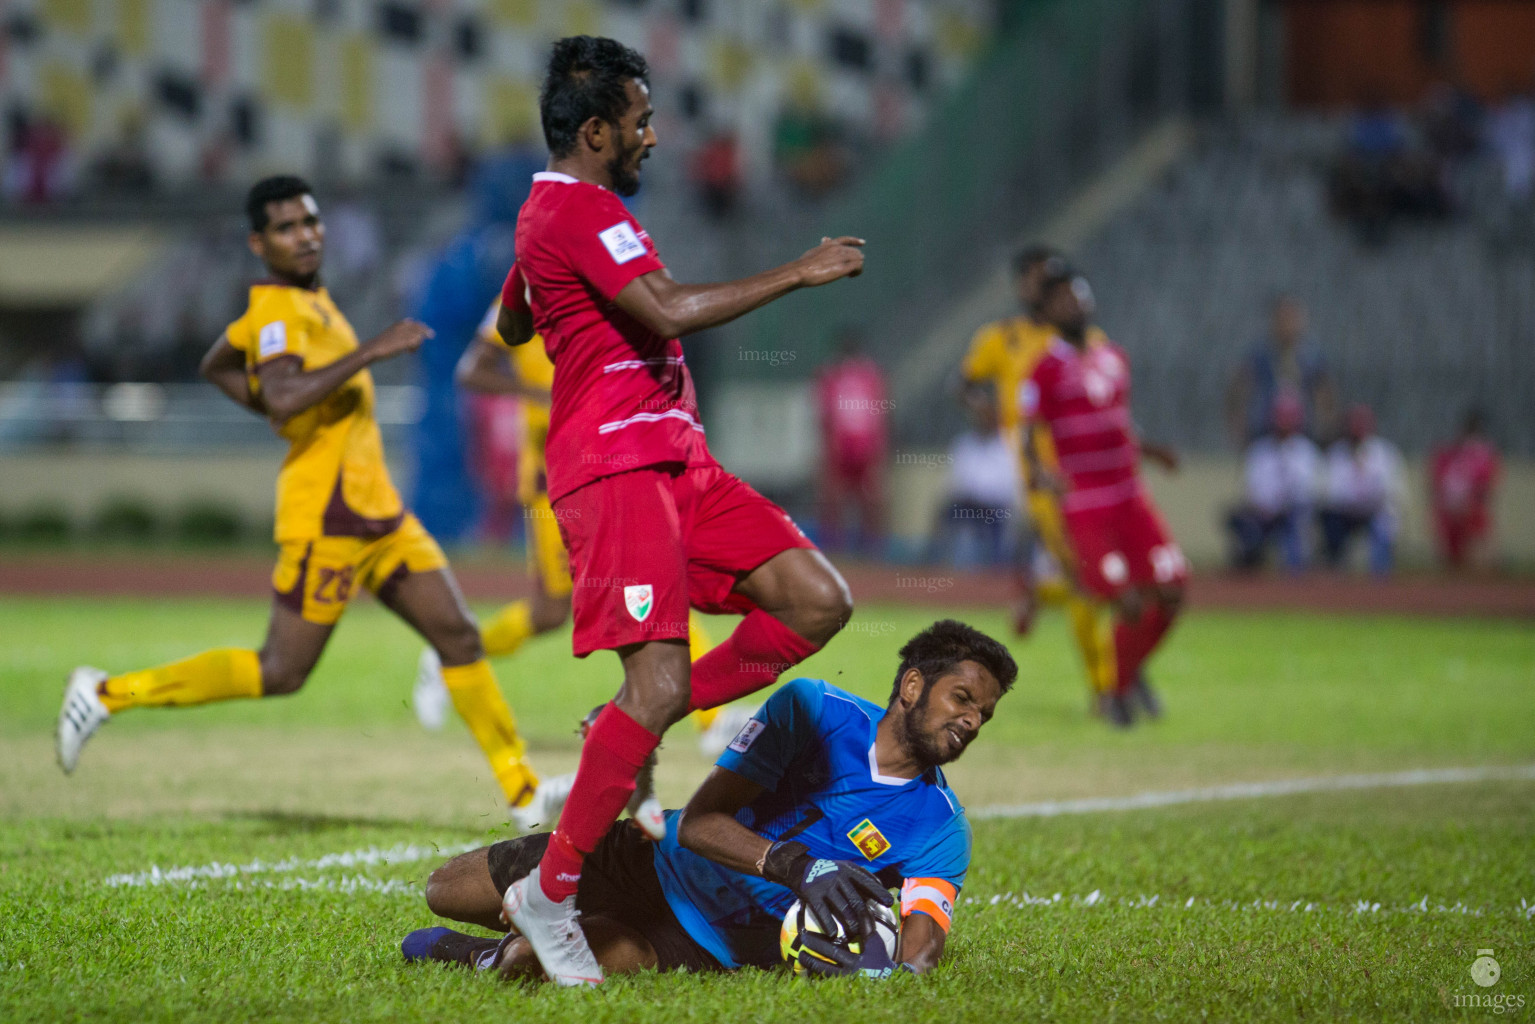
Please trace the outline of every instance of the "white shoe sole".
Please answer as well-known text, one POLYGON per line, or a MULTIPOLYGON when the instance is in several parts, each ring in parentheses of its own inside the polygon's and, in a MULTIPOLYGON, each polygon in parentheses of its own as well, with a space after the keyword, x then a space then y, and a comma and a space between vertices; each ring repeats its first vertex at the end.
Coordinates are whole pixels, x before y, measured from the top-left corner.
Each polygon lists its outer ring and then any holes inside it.
POLYGON ((440 659, 434 650, 428 646, 418 660, 418 670, 412 693, 412 702, 419 724, 429 731, 438 731, 444 727, 451 699, 442 676, 440 659))
POLYGON ((56 755, 59 765, 66 774, 72 773, 77 766, 84 745, 110 716, 97 691, 99 684, 107 678, 107 672, 83 666, 75 669, 68 679, 56 728, 56 755))

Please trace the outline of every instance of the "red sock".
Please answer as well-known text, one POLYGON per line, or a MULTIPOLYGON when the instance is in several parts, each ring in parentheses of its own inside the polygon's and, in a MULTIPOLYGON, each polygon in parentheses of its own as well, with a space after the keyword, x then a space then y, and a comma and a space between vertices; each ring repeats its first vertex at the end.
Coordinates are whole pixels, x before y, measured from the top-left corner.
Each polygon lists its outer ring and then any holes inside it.
POLYGON ((576 892, 584 857, 591 852, 623 810, 634 791, 636 775, 661 738, 640 725, 611 702, 600 711, 584 742, 577 774, 557 828, 540 862, 540 885, 546 897, 559 901, 576 892))
POLYGON ((783 672, 809 657, 819 648, 761 609, 753 609, 742 621, 728 638, 692 665, 690 710, 713 708, 750 694, 770 684, 783 672))
POLYGON ((1118 680, 1118 692, 1125 694, 1133 684, 1143 664, 1171 627, 1174 617, 1159 603, 1151 603, 1137 620, 1121 620, 1115 627, 1115 646, 1118 680))

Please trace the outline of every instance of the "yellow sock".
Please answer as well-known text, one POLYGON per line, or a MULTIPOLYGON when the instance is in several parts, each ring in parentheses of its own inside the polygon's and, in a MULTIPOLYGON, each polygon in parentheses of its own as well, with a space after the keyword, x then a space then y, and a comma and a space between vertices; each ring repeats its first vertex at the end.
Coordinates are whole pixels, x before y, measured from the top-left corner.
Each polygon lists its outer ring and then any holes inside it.
MULTIPOLYGON (((689 631, 690 661, 695 662, 716 646, 698 614, 690 610, 689 631)), ((720 706, 714 708, 694 710, 691 714, 695 726, 701 732, 707 730, 722 709, 720 706)))
POLYGON ((1074 595, 1069 585, 1059 577, 1051 577, 1037 582, 1035 589, 1036 595, 1042 603, 1050 605, 1069 604, 1074 595))
POLYGON ((1073 594, 1065 601, 1074 637, 1082 657, 1090 685, 1095 692, 1102 693, 1115 689, 1117 678, 1111 618, 1100 603, 1080 594, 1073 594))
POLYGON ((520 600, 508 605, 496 612, 482 627, 481 643, 487 656, 502 656, 512 654, 525 642, 534 635, 530 601, 520 600))
POLYGON ((468 665, 442 667, 444 683, 459 714, 463 718, 485 755, 509 803, 520 806, 530 800, 538 784, 538 778, 524 760, 525 744, 517 731, 513 713, 501 692, 489 663, 484 658, 468 665))
POLYGON ((240 698, 259 698, 262 694, 259 658, 255 651, 241 649, 215 649, 161 666, 111 677, 100 685, 99 696, 112 714, 131 707, 182 706, 240 698))

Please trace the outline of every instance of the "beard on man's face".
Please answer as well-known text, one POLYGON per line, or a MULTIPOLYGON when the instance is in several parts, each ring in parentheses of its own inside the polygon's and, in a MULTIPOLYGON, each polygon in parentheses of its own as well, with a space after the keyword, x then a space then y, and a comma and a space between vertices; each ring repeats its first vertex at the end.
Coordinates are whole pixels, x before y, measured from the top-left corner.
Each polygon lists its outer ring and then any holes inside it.
POLYGON ((615 193, 625 197, 633 196, 639 190, 639 166, 635 158, 638 148, 617 153, 609 162, 608 168, 615 193))
POLYGON ((932 687, 927 685, 921 696, 902 722, 903 740, 914 758, 926 768, 947 764, 958 758, 966 748, 962 745, 956 749, 945 743, 945 733, 942 727, 930 721, 933 716, 929 701, 932 687))

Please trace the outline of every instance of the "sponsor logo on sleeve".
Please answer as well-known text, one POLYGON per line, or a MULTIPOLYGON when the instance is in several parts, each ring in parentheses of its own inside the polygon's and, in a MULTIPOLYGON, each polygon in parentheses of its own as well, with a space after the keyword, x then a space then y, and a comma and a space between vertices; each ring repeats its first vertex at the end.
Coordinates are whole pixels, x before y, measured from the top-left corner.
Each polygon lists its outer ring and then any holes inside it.
POLYGON ((259 330, 258 358, 264 358, 274 356, 287 350, 286 325, 283 321, 277 321, 264 326, 259 330))
POLYGON ((600 232, 598 236, 616 263, 622 264, 646 254, 646 249, 631 225, 626 221, 622 221, 600 232))
POLYGON ((868 860, 873 861, 890 849, 891 845, 870 819, 865 819, 847 833, 848 837, 868 860))
POLYGON ((763 722, 753 718, 747 722, 728 746, 729 750, 738 753, 745 753, 765 727, 763 722))

